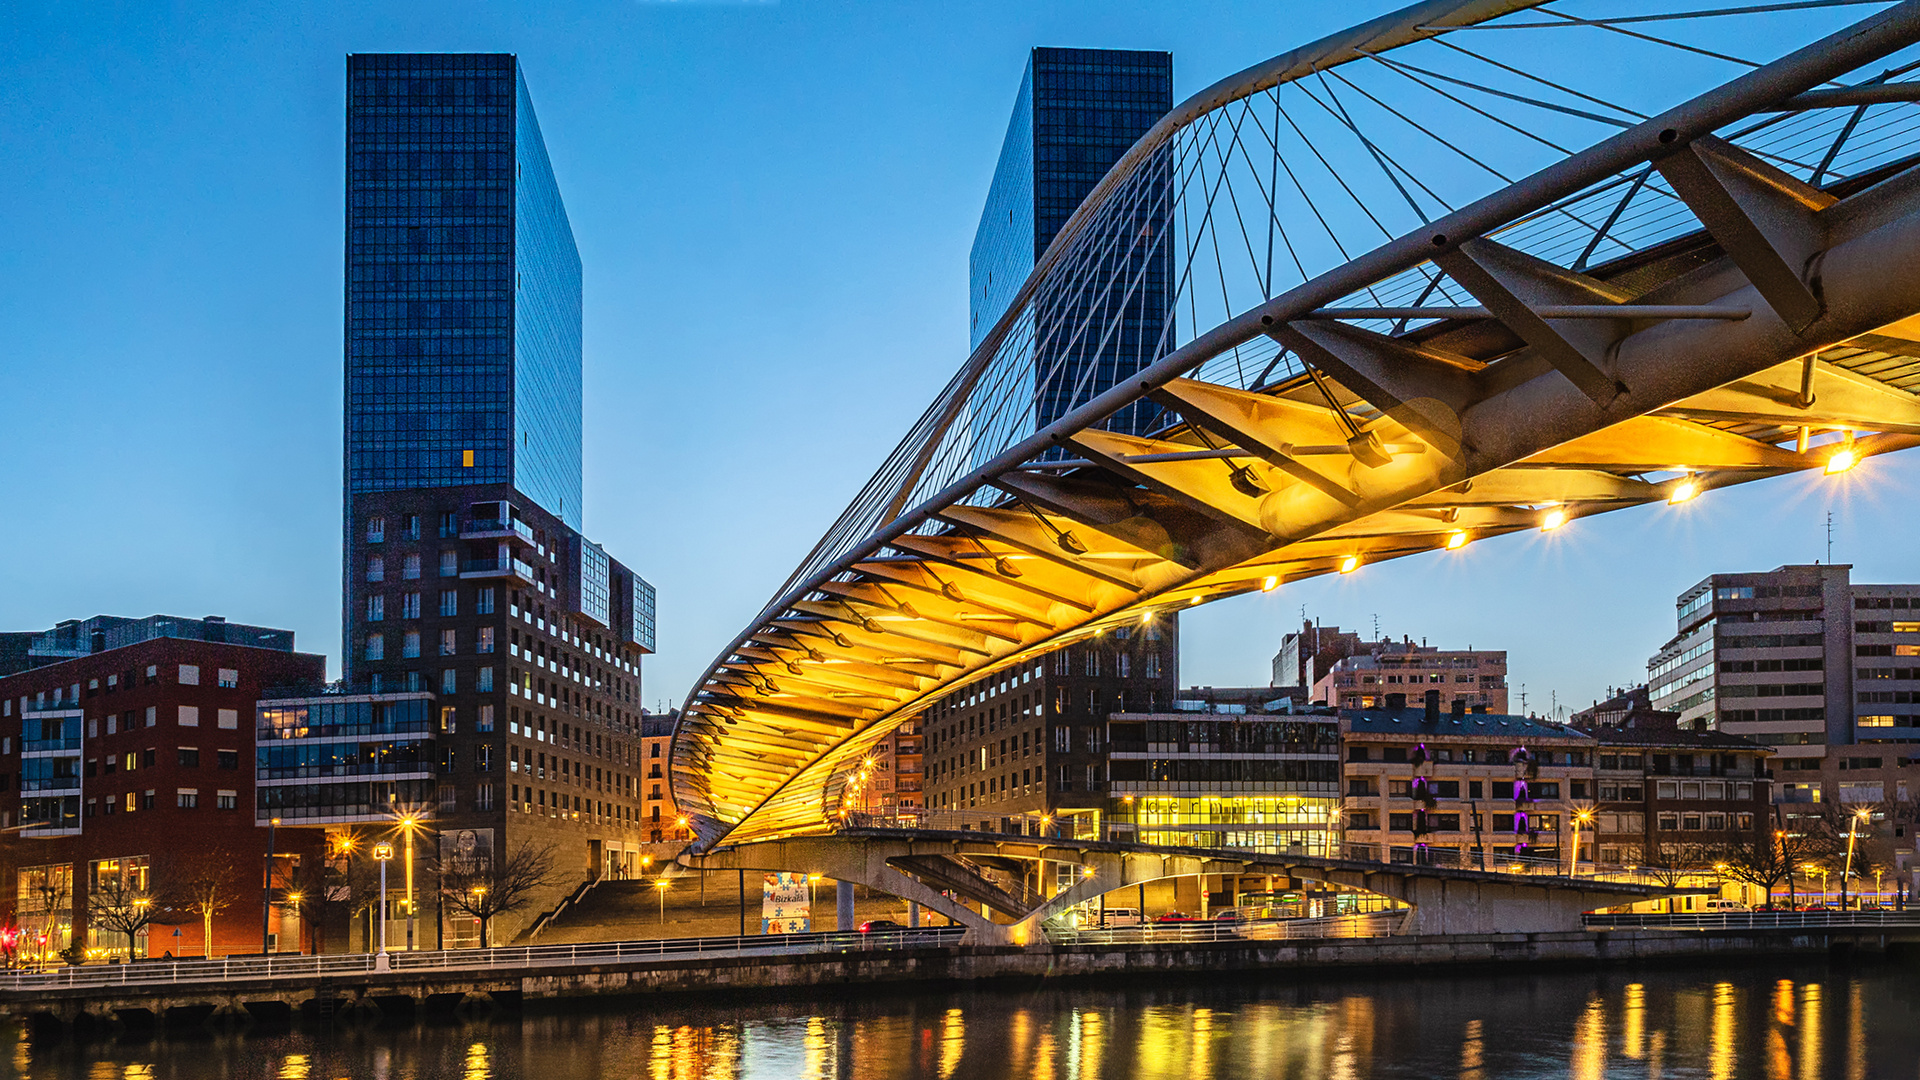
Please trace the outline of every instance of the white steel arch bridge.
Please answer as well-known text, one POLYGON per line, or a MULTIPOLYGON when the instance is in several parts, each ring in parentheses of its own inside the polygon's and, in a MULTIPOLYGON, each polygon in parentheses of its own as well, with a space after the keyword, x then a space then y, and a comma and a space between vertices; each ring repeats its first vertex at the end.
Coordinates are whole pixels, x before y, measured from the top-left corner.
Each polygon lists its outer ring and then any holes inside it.
POLYGON ((672 751, 673 792, 705 848, 830 830, 871 746, 951 688, 1132 620, 1305 578, 1800 470, 1842 471, 1862 458, 1920 444, 1920 4, 1817 0, 1623 14, 1618 3, 1429 0, 1275 57, 1208 87, 1171 111, 1112 168, 1059 233, 1003 316, 772 601, 716 659, 686 702, 672 751), (1146 321, 1152 362, 1101 387, 1085 357, 1146 321), (1150 267, 1171 268, 1171 304, 1149 311, 1142 290, 1150 267), (1034 428, 1041 395, 1072 405, 1058 421, 1034 428))

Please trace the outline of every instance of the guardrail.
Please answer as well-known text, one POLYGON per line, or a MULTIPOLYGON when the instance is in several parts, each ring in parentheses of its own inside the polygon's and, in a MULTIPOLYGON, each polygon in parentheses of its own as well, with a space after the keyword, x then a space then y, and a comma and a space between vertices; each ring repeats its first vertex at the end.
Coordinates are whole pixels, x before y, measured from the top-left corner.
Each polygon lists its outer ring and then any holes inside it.
POLYGON ((1583 924, 1590 928, 1649 928, 1715 930, 1769 929, 1896 928, 1920 928, 1920 911, 1759 912, 1745 912, 1622 914, 1593 913, 1583 916, 1583 924))
POLYGON ((1401 909, 1364 914, 1292 919, 1217 920, 1150 923, 1138 926, 1080 929, 1047 927, 1049 942, 1062 945, 1164 944, 1230 941, 1380 937, 1395 934, 1405 921, 1408 911, 1401 909))
MULTIPOLYGON (((965 932, 964 927, 938 927, 884 931, 659 939, 601 943, 387 953, 390 972, 480 972, 503 969, 568 967, 699 956, 747 956, 859 951, 954 945, 965 932)), ((0 992, 45 990, 72 987, 142 986, 263 981, 272 979, 369 975, 381 972, 376 954, 229 957, 217 960, 147 960, 111 965, 68 966, 49 970, 20 970, 0 973, 0 992)))

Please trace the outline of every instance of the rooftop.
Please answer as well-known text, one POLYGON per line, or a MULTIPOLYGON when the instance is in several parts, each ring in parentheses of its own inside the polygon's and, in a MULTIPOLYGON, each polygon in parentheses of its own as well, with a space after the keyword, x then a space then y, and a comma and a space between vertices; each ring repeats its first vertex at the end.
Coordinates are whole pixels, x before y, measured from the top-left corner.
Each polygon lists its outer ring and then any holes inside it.
POLYGON ((1584 740, 1593 738, 1586 733, 1536 717, 1504 714, 1466 713, 1458 716, 1444 712, 1430 722, 1425 708, 1347 710, 1341 712, 1342 728, 1348 733, 1429 736, 1483 736, 1509 738, 1556 738, 1584 740))
POLYGON ((8 649, 0 659, 0 676, 162 638, 215 642, 290 652, 294 652, 294 631, 229 622, 219 615, 200 618, 159 615, 138 618, 99 615, 83 620, 66 620, 47 631, 5 635, 17 643, 24 640, 25 649, 8 649))

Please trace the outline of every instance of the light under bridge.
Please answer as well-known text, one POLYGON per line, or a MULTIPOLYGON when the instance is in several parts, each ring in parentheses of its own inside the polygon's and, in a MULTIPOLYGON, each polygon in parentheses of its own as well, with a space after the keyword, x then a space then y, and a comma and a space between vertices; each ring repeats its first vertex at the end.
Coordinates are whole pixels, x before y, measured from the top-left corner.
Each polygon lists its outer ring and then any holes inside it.
POLYGON ((776 596, 714 661, 686 702, 671 754, 674 792, 704 851, 817 836, 837 827, 863 760, 882 736, 956 687, 1072 642, 1197 604, 1639 505, 1684 502, 1727 486, 1798 472, 1843 473, 1861 459, 1920 444, 1920 82, 1920 3, 1865 4, 1827 0, 1622 16, 1615 6, 1434 0, 1286 52, 1213 85, 1175 108, 1111 169, 1056 237, 1002 317, 776 596), (1108 342, 1157 333, 1147 364, 1100 384, 1095 368, 1108 342), (1147 320, 1144 289, 1163 272, 1172 296, 1147 320), (1070 402, 1060 420, 1036 427, 1040 399, 1070 402))

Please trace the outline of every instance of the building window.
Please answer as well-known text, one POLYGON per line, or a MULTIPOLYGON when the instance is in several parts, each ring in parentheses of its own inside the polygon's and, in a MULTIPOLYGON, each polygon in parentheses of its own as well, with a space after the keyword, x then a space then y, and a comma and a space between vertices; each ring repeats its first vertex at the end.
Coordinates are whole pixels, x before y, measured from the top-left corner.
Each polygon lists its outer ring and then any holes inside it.
POLYGON ((178 666, 178 680, 180 685, 188 685, 195 686, 199 685, 199 669, 197 665, 187 665, 183 664, 178 666))
POLYGON ((370 555, 368 559, 365 580, 369 582, 383 582, 385 577, 384 564, 384 558, 379 555, 370 555))
POLYGON ((404 556, 403 569, 403 578, 411 580, 421 578, 421 558, 419 553, 409 553, 404 556))
POLYGON ((372 594, 367 597, 367 604, 366 621, 371 622, 384 621, 384 597, 380 594, 372 594))
POLYGON ((199 767, 199 752, 197 748, 187 748, 183 747, 177 749, 177 762, 180 767, 195 768, 199 767))
POLYGON ((456 669, 443 669, 441 684, 441 693, 448 694, 456 693, 457 687, 457 674, 456 669))
POLYGON ((384 659, 384 634, 367 634, 363 659, 374 661, 384 659))
POLYGON ((441 656, 451 656, 456 654, 456 631, 451 629, 441 630, 439 647, 441 656))
POLYGON ((234 750, 216 750, 217 768, 225 770, 238 770, 238 752, 234 750))
MULTIPOLYGON (((494 714, 495 706, 489 704, 479 706, 476 721, 476 730, 482 732, 492 732, 494 728, 494 714)), ((487 674, 487 679, 490 686, 491 676, 491 669, 483 669, 487 674)))
POLYGON ((184 706, 178 706, 178 724, 182 727, 197 727, 199 723, 199 711, 197 706, 184 706))
POLYGON ((475 809, 481 811, 489 811, 494 808, 495 796, 495 785, 483 783, 477 786, 475 793, 475 809))
POLYGON ((449 589, 441 591, 440 598, 439 614, 443 617, 450 617, 458 615, 458 590, 449 589))
POLYGON ((416 592, 410 592, 403 595, 402 611, 401 618, 406 619, 420 619, 420 594, 416 592))
POLYGON ((404 633, 402 657, 407 658, 414 658, 420 656, 420 633, 416 630, 409 630, 404 633))
POLYGON ((404 518, 403 539, 410 540, 420 540, 420 519, 418 515, 406 515, 404 518))
POLYGON ((366 528, 366 542, 371 543, 380 543, 385 541, 385 517, 376 515, 368 518, 366 528))
POLYGON ((476 676, 476 684, 475 688, 477 692, 491 692, 494 688, 494 668, 489 666, 478 669, 476 676))
POLYGON ((198 805, 198 794, 197 789, 182 788, 177 790, 176 801, 177 807, 183 809, 195 809, 198 805))
POLYGON ((1121 651, 1116 658, 1116 676, 1123 678, 1130 677, 1131 671, 1130 654, 1121 651))
POLYGON ((238 806, 237 792, 230 790, 219 790, 216 794, 216 809, 229 811, 236 810, 238 806))
POLYGON ((459 574, 458 559, 458 553, 453 550, 445 550, 440 553, 440 563, 439 572, 441 577, 455 577, 459 574))
POLYGON ((234 730, 238 729, 237 709, 217 709, 217 727, 221 729, 234 730))
POLYGON ((490 587, 476 589, 475 610, 477 614, 492 614, 495 609, 495 589, 490 587))
POLYGON ((238 686, 238 672, 234 669, 218 669, 218 687, 234 688, 238 686))
POLYGON ((495 632, 494 628, 489 625, 478 628, 476 635, 476 653, 483 654, 490 654, 494 652, 495 632))
POLYGON ((442 513, 440 520, 439 535, 443 538, 455 536, 458 532, 458 513, 450 511, 442 513))

